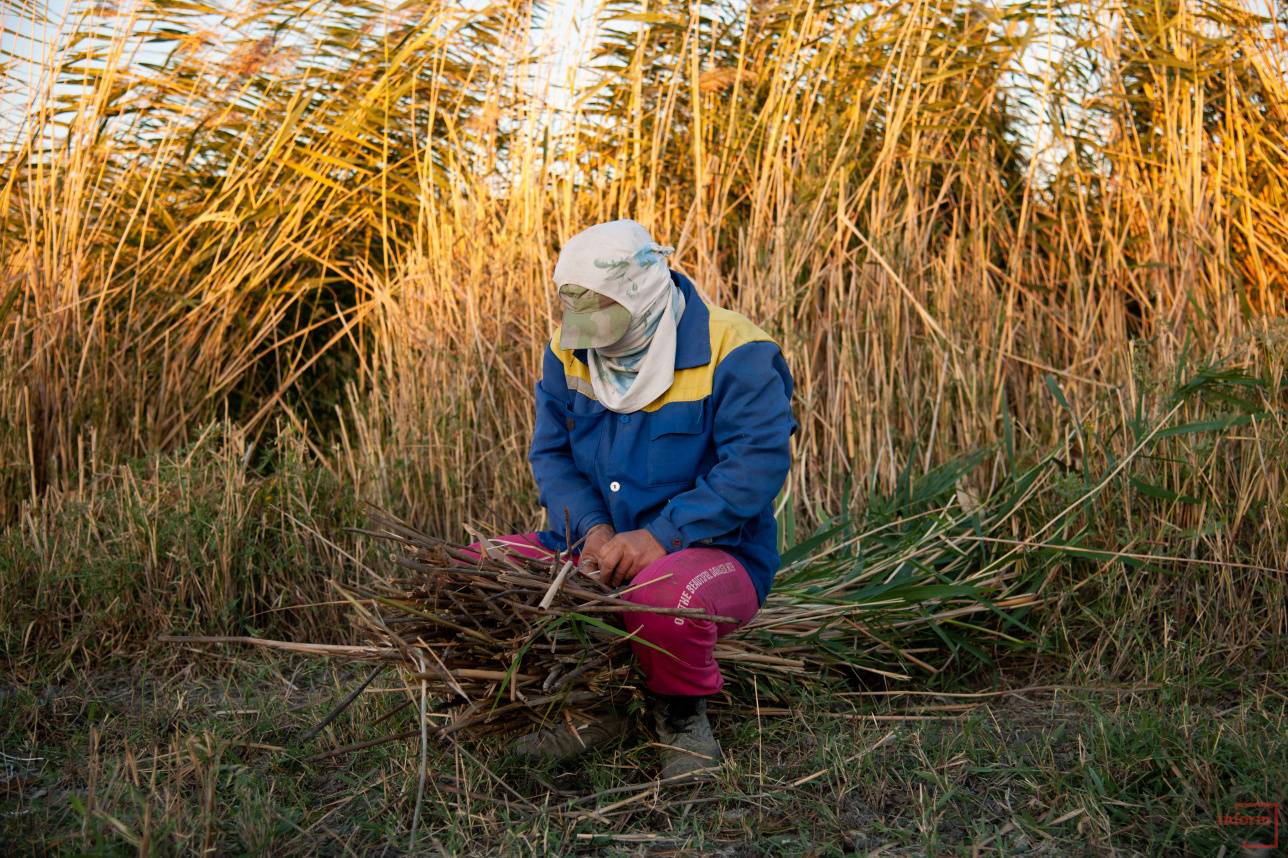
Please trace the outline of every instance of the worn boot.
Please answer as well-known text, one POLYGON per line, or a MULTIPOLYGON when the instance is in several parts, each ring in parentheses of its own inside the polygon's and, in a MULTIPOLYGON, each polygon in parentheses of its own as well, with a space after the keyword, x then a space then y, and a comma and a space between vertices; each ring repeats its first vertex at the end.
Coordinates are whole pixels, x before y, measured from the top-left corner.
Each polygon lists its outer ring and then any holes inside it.
POLYGON ((628 718, 615 710, 606 710, 576 718, 570 723, 559 723, 520 737, 512 744, 512 751, 520 758, 529 761, 567 762, 590 750, 607 746, 626 735, 629 727, 628 718))
POLYGON ((662 746, 662 763, 661 776, 664 780, 689 775, 695 776, 720 766, 722 762, 721 746, 714 736, 706 712, 706 697, 658 697, 654 710, 655 724, 659 742, 662 746))

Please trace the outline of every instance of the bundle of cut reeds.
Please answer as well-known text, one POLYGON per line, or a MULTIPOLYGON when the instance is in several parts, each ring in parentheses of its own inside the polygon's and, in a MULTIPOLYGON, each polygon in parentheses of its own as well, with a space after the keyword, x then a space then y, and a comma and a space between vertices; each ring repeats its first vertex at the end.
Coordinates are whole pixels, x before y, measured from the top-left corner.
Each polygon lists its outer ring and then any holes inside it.
MULTIPOLYGON (((471 548, 424 534, 383 513, 375 512, 364 534, 392 544, 391 563, 372 572, 362 587, 339 588, 369 640, 362 645, 334 645, 243 637, 164 637, 186 643, 245 643, 303 654, 398 664, 410 691, 420 690, 423 729, 440 735, 510 733, 574 719, 580 711, 623 703, 635 693, 630 644, 636 639, 620 616, 628 612, 648 612, 732 622, 701 610, 644 606, 624 599, 637 584, 611 590, 564 553, 529 558, 499 540, 481 539, 471 548)), ((1023 591, 1013 565, 1000 566, 994 547, 966 532, 996 523, 941 505, 908 515, 914 507, 943 500, 941 491, 911 500, 892 521, 848 536, 849 521, 824 530, 787 552, 773 593, 750 623, 717 644, 716 654, 735 686, 754 675, 763 694, 783 680, 796 686, 829 675, 864 673, 897 680, 938 670, 925 659, 952 660, 963 647, 978 654, 973 643, 954 639, 953 627, 971 613, 1003 614, 1036 603, 1036 597, 1023 591)), ((309 735, 316 734, 365 689, 365 682, 309 735)), ((977 626, 972 636, 981 644, 988 630, 977 626)))
MULTIPOLYGON (((844 519, 787 550, 774 589, 756 618, 717 644, 716 655, 735 684, 754 675, 763 691, 784 680, 794 685, 836 672, 899 680, 932 673, 961 655, 984 658, 990 638, 1006 646, 1025 643, 1003 629, 1022 627, 1022 614, 1041 599, 1029 590, 1034 560, 1050 559, 1061 551, 1034 552, 993 536, 1016 526, 1032 496, 1052 472, 1049 460, 1016 474, 983 501, 962 501, 961 481, 980 461, 973 455, 947 464, 906 487, 896 503, 883 509, 875 499, 863 527, 844 519)), ((394 543, 393 575, 373 575, 369 587, 346 594, 382 656, 401 661, 414 681, 427 683, 442 703, 437 721, 440 733, 509 731, 558 719, 633 694, 629 641, 635 639, 620 617, 625 612, 655 612, 728 621, 696 609, 645 607, 626 600, 632 585, 613 591, 563 553, 532 560, 496 540, 479 539, 477 549, 463 548, 424 534, 378 511, 365 534, 394 543)))
MULTIPOLYGON (((1171 425, 1185 400, 1179 394, 1168 412, 1140 429, 1134 448, 1071 493, 1059 447, 1029 467, 1018 467, 1008 452, 1006 469, 982 486, 987 449, 945 463, 917 478, 902 479, 896 493, 871 492, 861 521, 843 516, 798 541, 790 515, 783 518, 785 549, 772 592, 752 620, 716 645, 715 654, 735 688, 754 677, 757 695, 831 675, 905 681, 966 661, 982 662, 1035 644, 1027 613, 1048 599, 1042 589, 1062 567, 1120 562, 1184 563, 1184 558, 1127 552, 1098 545, 1085 525, 1088 506, 1107 487, 1130 476, 1138 460, 1160 437, 1204 429, 1203 424, 1171 425)), ((299 653, 398 663, 421 701, 420 732, 430 725, 441 735, 506 732, 559 721, 633 694, 630 623, 621 622, 626 612, 653 612, 731 622, 696 609, 647 607, 627 600, 634 584, 612 591, 565 553, 530 558, 499 541, 478 537, 475 549, 452 545, 376 510, 363 533, 393 545, 390 561, 373 570, 361 586, 341 590, 370 639, 364 646, 343 646, 230 637, 164 638, 184 642, 250 643, 299 653)), ((363 691, 364 683, 318 726, 318 731, 363 691)), ((1215 385, 1223 375, 1191 383, 1192 391, 1215 385)))
POLYGON ((373 639, 371 656, 399 659, 413 682, 426 681, 439 700, 437 726, 439 734, 508 732, 570 716, 576 710, 596 707, 631 694, 630 635, 618 617, 627 610, 709 618, 699 609, 668 609, 633 604, 622 597, 631 587, 613 592, 564 553, 536 559, 517 553, 498 540, 482 540, 477 551, 426 535, 379 513, 366 534, 396 543, 394 575, 374 578, 364 592, 345 592, 373 639))

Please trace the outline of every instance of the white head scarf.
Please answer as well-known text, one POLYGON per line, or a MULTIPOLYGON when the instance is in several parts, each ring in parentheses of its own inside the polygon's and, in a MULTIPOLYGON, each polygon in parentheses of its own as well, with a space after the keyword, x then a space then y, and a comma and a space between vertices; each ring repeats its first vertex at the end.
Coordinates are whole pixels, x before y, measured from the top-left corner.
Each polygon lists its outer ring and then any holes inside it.
POLYGON ((678 321, 684 312, 684 297, 672 281, 666 259, 673 249, 656 244, 646 229, 635 221, 624 219, 595 225, 573 236, 562 248, 553 274, 556 285, 574 284, 611 298, 631 312, 631 323, 623 337, 608 347, 587 349, 592 386, 597 399, 612 412, 627 413, 641 410, 669 388, 673 380, 678 321))

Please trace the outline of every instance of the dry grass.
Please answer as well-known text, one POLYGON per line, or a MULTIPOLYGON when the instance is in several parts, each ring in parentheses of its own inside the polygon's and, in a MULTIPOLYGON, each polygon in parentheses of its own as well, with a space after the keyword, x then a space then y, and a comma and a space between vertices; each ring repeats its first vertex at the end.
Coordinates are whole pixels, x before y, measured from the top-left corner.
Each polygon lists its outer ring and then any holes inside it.
POLYGON ((803 511, 837 506, 844 477, 873 475, 888 488, 910 455, 923 467, 998 439, 1009 410, 1024 442, 1056 442, 1042 374, 1054 371, 1074 401, 1090 401, 1127 382, 1133 354, 1169 364, 1185 346, 1260 366, 1259 323, 1242 308, 1282 311, 1285 299, 1287 97, 1283 24, 1219 5, 1117 7, 1048 19, 1041 8, 1017 3, 1000 10, 933 2, 864 7, 785 4, 695 11, 676 3, 639 15, 629 2, 602 9, 595 69, 557 100, 526 47, 526 5, 467 12, 409 5, 392 14, 357 3, 282 2, 228 15, 140 3, 132 14, 70 13, 65 51, 49 56, 25 121, 5 139, 3 367, 5 510, 51 484, 71 484, 98 465, 191 438, 205 420, 228 411, 257 433, 277 414, 321 432, 346 424, 348 445, 333 464, 358 480, 380 480, 392 455, 415 462, 416 483, 376 486, 440 529, 469 516, 530 517, 526 475, 516 464, 529 430, 529 387, 550 325, 548 274, 559 241, 592 220, 631 213, 678 246, 677 262, 715 299, 748 312, 782 339, 800 384, 801 435, 791 497, 803 511), (166 29, 165 59, 156 70, 132 60, 143 38, 166 29))
MULTIPOLYGON (((1284 645, 1288 624, 1288 383, 1288 22, 1227 0, 1053 7, 1040 4, 606 1, 588 22, 582 70, 561 90, 531 45, 544 5, 282 0, 244 5, 76 2, 33 67, 4 55, 6 123, 0 135, 0 620, 5 668, 0 838, 39 851, 374 851, 406 840, 418 783, 426 783, 418 847, 449 852, 672 849, 736 854, 880 850, 1212 853, 1241 839, 1213 821, 1236 800, 1282 800, 1284 645), (780 504, 788 568, 747 638, 810 671, 847 664, 849 684, 818 697, 738 662, 751 646, 727 641, 732 696, 715 707, 732 761, 716 791, 683 809, 640 778, 653 762, 647 744, 629 744, 574 772, 512 772, 497 745, 427 747, 428 779, 405 746, 374 741, 423 731, 403 683, 371 684, 334 721, 319 723, 364 677, 209 648, 155 647, 158 632, 352 644, 346 592, 388 558, 353 534, 366 499, 441 537, 463 540, 462 522, 505 533, 537 525, 536 495, 523 460, 531 427, 531 388, 552 323, 549 275, 560 241, 592 222, 622 215, 645 222, 711 299, 745 312, 780 339, 798 382, 796 461, 780 504), (951 695, 890 707, 853 692, 901 675, 938 694, 969 678, 1010 683, 1031 668, 1063 675, 1018 709, 951 695), (1133 687, 1063 703, 1064 686, 1127 680, 1133 687)), ((5 24, 40 13, 26 0, 0 0, 5 24)))
MULTIPOLYGON (((70 526, 65 509, 103 510, 99 485, 132 486, 144 465, 195 447, 213 420, 228 419, 247 442, 224 461, 271 471, 281 426, 346 488, 450 539, 467 519, 508 532, 536 524, 535 495, 523 459, 531 426, 531 385, 551 324, 548 276, 559 241, 593 220, 630 214, 679 247, 675 259, 714 300, 745 311, 780 338, 798 381, 801 428, 782 514, 792 542, 845 511, 877 527, 906 516, 906 486, 933 480, 968 451, 986 450, 979 467, 937 492, 967 499, 1005 495, 1034 461, 1056 468, 1036 504, 985 533, 1018 576, 1041 567, 1041 595, 1061 603, 1055 629, 1080 660, 1119 665, 1141 636, 1168 640, 1178 622, 1232 661, 1251 657, 1285 633, 1284 391, 1288 144, 1285 25, 1226 3, 1120 4, 1055 13, 1035 3, 993 7, 952 3, 715 5, 607 3, 596 15, 589 71, 556 93, 528 46, 534 8, 520 1, 481 9, 289 0, 238 11, 143 2, 117 12, 74 4, 21 122, 5 132, 0 224, 0 515, 10 528, 6 600, 23 620, 9 647, 30 656, 37 631, 60 642, 86 616, 127 624, 58 651, 132 640, 177 609, 187 630, 235 633, 300 579, 288 555, 257 578, 258 554, 218 546, 260 483, 228 472, 222 500, 208 541, 191 540, 193 569, 158 554, 146 520, 175 504, 162 494, 120 504, 143 518, 70 526), (129 598, 90 585, 68 558, 102 559, 104 529, 142 558, 118 573, 129 598), (210 558, 237 558, 242 580, 194 567, 210 558)), ((296 601, 325 601, 325 582, 349 557, 331 546, 296 601)), ((286 544, 328 545, 300 524, 310 493, 281 525, 239 533, 295 533, 286 544)))

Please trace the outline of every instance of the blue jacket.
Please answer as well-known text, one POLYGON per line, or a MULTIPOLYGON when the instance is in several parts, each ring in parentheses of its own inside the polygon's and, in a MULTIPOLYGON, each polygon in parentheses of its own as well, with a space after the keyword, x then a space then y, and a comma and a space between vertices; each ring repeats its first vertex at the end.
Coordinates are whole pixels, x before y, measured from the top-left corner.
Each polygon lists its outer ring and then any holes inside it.
POLYGON ((790 403, 793 381, 778 345, 742 315, 704 303, 686 276, 671 272, 687 303, 678 326, 674 381, 666 393, 637 413, 615 414, 598 402, 592 389, 585 351, 560 349, 558 330, 545 353, 543 376, 536 386, 535 430, 529 458, 551 528, 538 534, 546 548, 564 549, 564 508, 569 511, 573 540, 580 540, 593 525, 609 522, 617 532, 646 528, 669 553, 693 546, 718 547, 734 555, 748 571, 763 604, 779 564, 773 503, 787 475, 790 460, 789 439, 796 426, 790 403))

